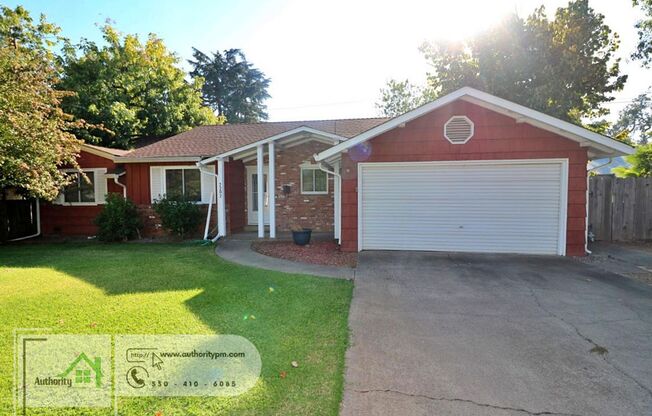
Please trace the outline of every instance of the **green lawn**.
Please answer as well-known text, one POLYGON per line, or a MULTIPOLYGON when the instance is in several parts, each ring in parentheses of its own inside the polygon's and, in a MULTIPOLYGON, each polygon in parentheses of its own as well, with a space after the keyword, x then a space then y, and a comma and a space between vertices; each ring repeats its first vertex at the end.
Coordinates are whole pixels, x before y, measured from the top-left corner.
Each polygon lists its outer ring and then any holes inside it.
MULTIPOLYGON (((66 244, 32 244, 0 247, 0 414, 12 414, 13 328, 48 327, 55 333, 103 334, 233 334, 248 338, 259 349, 262 359, 262 374, 256 387, 241 396, 230 398, 153 398, 119 399, 120 415, 216 415, 220 414, 275 415, 337 415, 342 393, 344 358, 348 338, 347 319, 353 284, 348 281, 272 272, 229 264, 215 256, 213 248, 194 244, 66 244), (290 366, 294 359, 299 363, 298 369, 290 366), (243 319, 252 314, 256 319, 243 319), (278 375, 286 371, 285 379, 278 375)), ((44 412, 30 410, 28 414, 61 415, 65 414, 112 415, 110 408, 78 411, 50 409, 44 412)))

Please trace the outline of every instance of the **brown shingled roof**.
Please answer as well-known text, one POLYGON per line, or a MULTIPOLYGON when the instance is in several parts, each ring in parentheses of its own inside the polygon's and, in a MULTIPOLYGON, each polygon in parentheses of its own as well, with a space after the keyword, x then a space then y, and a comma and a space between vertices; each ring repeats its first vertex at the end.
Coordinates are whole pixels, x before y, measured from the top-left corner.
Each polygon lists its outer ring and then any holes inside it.
POLYGON ((341 136, 347 138, 353 137, 388 120, 387 118, 362 118, 360 119, 321 120, 278 122, 271 122, 244 124, 200 126, 177 135, 138 147, 124 156, 138 158, 191 156, 214 156, 275 135, 304 126, 341 136))

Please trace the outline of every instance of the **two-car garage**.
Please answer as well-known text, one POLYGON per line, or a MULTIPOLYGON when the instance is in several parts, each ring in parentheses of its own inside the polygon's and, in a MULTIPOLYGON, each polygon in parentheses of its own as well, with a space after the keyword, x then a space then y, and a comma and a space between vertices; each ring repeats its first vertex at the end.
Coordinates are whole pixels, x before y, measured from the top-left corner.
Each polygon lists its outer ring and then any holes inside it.
POLYGON ((564 255, 566 247, 566 201, 568 177, 568 161, 564 159, 514 160, 378 163, 358 163, 358 209, 359 249, 416 250, 504 253, 551 254, 564 255))

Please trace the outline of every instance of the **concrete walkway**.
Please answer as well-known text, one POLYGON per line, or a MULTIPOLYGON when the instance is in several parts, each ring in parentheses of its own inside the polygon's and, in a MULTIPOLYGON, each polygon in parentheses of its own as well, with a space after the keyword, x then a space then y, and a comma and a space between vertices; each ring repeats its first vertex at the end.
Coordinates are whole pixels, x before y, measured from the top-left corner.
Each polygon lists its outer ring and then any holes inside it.
POLYGON ((256 252, 251 249, 252 240, 246 237, 242 238, 235 236, 219 241, 216 248, 216 254, 226 260, 239 264, 264 269, 296 274, 303 274, 324 277, 347 279, 353 279, 355 275, 355 269, 346 267, 327 266, 295 262, 266 256, 256 252))

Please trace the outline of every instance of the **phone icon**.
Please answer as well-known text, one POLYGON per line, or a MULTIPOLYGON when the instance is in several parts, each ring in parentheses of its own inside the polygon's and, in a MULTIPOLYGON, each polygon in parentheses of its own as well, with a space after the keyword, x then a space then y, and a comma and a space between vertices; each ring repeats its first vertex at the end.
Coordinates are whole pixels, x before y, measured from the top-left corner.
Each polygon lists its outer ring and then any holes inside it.
POLYGON ((145 386, 145 381, 149 376, 148 371, 143 367, 139 366, 135 366, 130 368, 127 372, 126 377, 127 383, 132 387, 137 389, 141 388, 145 386))

